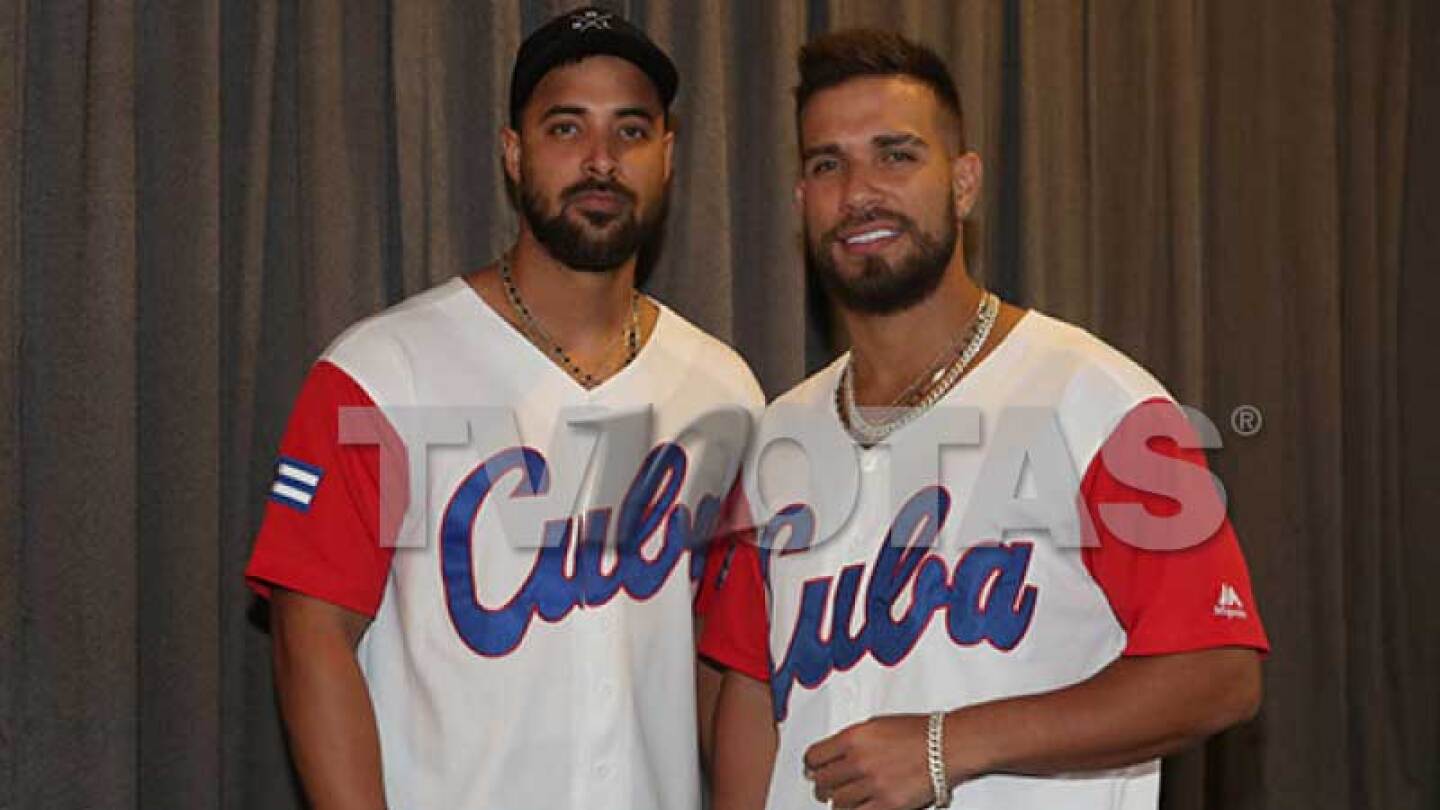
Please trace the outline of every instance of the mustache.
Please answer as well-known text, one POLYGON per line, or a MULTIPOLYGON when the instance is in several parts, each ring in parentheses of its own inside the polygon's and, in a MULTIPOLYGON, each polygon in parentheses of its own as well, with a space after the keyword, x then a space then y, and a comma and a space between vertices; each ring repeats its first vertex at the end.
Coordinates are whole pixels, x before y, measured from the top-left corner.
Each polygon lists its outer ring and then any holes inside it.
POLYGON ((561 195, 567 201, 580 194, 588 192, 605 192, 614 194, 623 198, 633 205, 636 200, 636 194, 629 188, 615 181, 606 181, 590 178, 574 184, 564 189, 561 195))

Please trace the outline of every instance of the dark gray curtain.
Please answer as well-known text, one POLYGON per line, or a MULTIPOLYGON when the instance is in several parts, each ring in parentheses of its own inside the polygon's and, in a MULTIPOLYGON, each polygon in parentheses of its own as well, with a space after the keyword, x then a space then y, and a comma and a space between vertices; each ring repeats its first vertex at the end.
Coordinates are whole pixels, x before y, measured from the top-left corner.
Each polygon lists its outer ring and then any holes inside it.
MULTIPOLYGON (((795 169, 791 99, 794 48, 814 33, 859 23, 895 28, 931 44, 949 59, 966 101, 968 138, 988 164, 985 200, 967 232, 977 275, 1006 296, 1089 327, 1153 369, 1182 400, 1208 412, 1226 434, 1212 461, 1226 484, 1274 645, 1261 717, 1167 764, 1166 808, 1434 808, 1440 805, 1440 554, 1424 509, 1440 501, 1440 365, 1434 358, 1440 207, 1440 8, 1421 1, 1223 0, 675 2, 635 0, 617 6, 674 53, 681 70, 679 163, 666 235, 649 290, 741 350, 774 395, 835 351, 825 304, 805 282, 789 193, 795 169), (1265 425, 1249 438, 1229 429, 1233 408, 1255 405, 1265 425)), ((264 614, 239 581, 279 433, 302 375, 315 354, 349 322, 492 257, 514 232, 496 156, 511 57, 523 33, 574 2, 104 0, 10 0, 0 5, 0 711, 0 809, 298 807, 270 689, 264 614)))

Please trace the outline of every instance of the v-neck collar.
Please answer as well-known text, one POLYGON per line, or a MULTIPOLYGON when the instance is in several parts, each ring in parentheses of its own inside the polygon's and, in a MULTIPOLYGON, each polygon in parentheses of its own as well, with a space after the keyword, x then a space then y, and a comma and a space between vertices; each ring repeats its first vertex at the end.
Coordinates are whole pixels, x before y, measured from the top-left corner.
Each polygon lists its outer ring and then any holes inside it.
POLYGON ((582 400, 594 400, 631 378, 643 372, 643 367, 649 364, 648 358, 656 352, 652 348, 670 329, 673 315, 666 306, 650 297, 644 297, 657 308, 657 320, 648 338, 644 341, 631 361, 594 387, 587 387, 574 378, 567 370, 533 342, 514 325, 493 308, 463 276, 458 276, 451 282, 461 285, 464 293, 482 315, 521 355, 530 359, 531 364, 541 366, 549 376, 557 377, 568 392, 582 400))

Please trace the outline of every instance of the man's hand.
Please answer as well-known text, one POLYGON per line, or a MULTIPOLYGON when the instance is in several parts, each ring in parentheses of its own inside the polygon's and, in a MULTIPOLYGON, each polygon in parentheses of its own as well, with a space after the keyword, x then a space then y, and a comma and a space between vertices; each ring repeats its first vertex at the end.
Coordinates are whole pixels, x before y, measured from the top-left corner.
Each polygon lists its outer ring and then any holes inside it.
MULTIPOLYGON (((1175 753, 1254 715, 1260 702, 1261 681, 1259 656, 1253 649, 1216 648, 1191 652, 1150 656, 1122 657, 1086 681, 1050 692, 975 704, 948 712, 942 745, 951 786, 993 772, 1038 775, 1117 768, 1175 753)), ((926 754, 927 715, 898 715, 873 718, 816 743, 805 752, 804 762, 819 801, 831 801, 836 808, 862 807, 868 810, 926 807, 933 799, 926 754)))
POLYGON ((831 803, 833 808, 851 808, 863 806, 867 810, 907 810, 929 806, 935 799, 928 769, 926 740, 928 717, 924 715, 896 715, 878 717, 850 727, 811 746, 803 757, 807 773, 814 783, 814 794, 818 801, 831 803))

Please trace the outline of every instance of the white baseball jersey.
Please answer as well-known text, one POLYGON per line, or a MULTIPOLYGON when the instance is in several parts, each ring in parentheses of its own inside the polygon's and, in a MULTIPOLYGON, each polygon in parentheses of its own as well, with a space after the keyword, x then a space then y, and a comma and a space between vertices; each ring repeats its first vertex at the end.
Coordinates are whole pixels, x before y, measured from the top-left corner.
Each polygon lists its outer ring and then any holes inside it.
MULTIPOLYGON (((1201 451, 1158 439, 1150 416, 1172 419, 1181 413, 1159 384, 1136 364, 1079 329, 1033 311, 934 408, 890 435, 887 447, 861 449, 839 421, 835 395, 845 356, 780 399, 768 409, 755 443, 759 450, 788 424, 804 426, 802 441, 758 460, 758 474, 744 476, 759 543, 736 543, 706 581, 707 621, 700 651, 708 657, 770 684, 780 739, 767 806, 773 810, 818 809, 801 758, 810 745, 874 716, 949 710, 989 700, 1054 690, 1089 678, 1121 655, 1157 654, 1226 645, 1266 648, 1245 566, 1201 451), (856 498, 834 497, 848 489, 846 469, 855 471, 856 498), (825 512, 853 507, 847 522, 825 512), (807 484, 805 456, 816 479, 807 484)), ((957 787, 953 807, 969 810, 1019 810, 1030 808, 1153 810, 1158 800, 1159 762, 1109 771, 1042 778, 992 774, 957 787)))
POLYGON ((267 511, 246 577, 262 595, 281 585, 374 617, 357 650, 379 726, 387 804, 393 810, 532 810, 536 808, 692 809, 700 806, 695 720, 693 598, 704 555, 691 553, 708 535, 741 460, 751 421, 764 403, 747 365, 734 352, 662 306, 653 334, 625 370, 587 391, 501 318, 462 279, 455 279, 351 328, 326 351, 305 382, 283 441, 267 511), (417 424, 429 430, 425 464, 404 474, 425 476, 419 508, 382 524, 380 504, 395 492, 382 478, 380 444, 393 451, 417 424), (630 459, 610 445, 614 436, 596 415, 651 415, 651 430, 630 459), (383 408, 379 445, 341 440, 340 408, 383 408))

